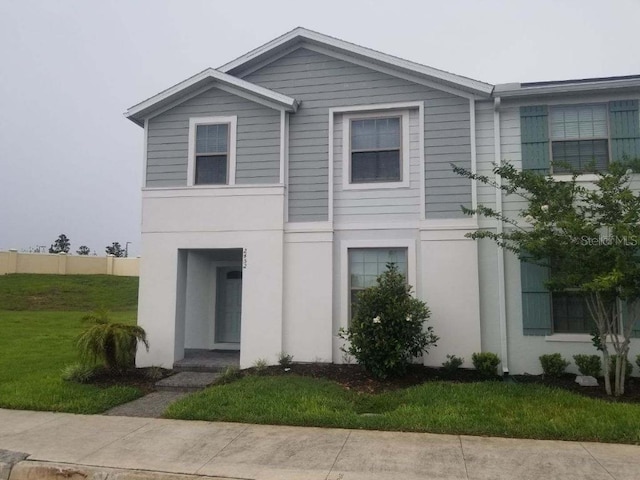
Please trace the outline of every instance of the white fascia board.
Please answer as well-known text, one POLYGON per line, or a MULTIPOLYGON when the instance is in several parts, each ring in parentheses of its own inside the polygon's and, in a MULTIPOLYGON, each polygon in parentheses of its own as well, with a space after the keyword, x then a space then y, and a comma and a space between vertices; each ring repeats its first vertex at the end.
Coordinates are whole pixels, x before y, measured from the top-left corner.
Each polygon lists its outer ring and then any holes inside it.
POLYGON ((440 81, 455 85, 486 97, 490 96, 493 90, 493 85, 482 82, 423 65, 348 42, 300 27, 299 27, 271 41, 222 66, 218 70, 224 72, 228 72, 289 42, 299 39, 305 40, 367 58, 373 61, 383 63, 440 81))
POLYGON ((128 109, 124 115, 135 123, 142 124, 141 114, 180 94, 189 88, 208 79, 210 79, 222 85, 232 87, 264 99, 274 103, 285 110, 295 112, 299 106, 299 102, 295 99, 266 88, 232 76, 220 71, 209 68, 197 74, 128 109))
POLYGON ((592 82, 566 83, 549 85, 529 86, 523 86, 518 83, 514 84, 512 83, 508 84, 496 85, 494 92, 495 97, 510 98, 562 94, 598 92, 604 90, 612 90, 624 88, 640 88, 640 79, 634 77, 634 79, 600 80, 596 79, 592 82))

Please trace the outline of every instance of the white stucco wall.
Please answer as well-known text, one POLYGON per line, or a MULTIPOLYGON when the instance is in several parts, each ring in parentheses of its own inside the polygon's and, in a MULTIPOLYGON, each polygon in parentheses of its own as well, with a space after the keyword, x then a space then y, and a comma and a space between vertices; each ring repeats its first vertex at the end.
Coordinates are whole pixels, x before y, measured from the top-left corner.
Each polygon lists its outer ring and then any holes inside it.
POLYGON ((241 353, 241 367, 251 366, 256 359, 263 358, 274 364, 277 354, 282 351, 283 281, 283 189, 279 187, 229 188, 216 189, 191 189, 152 190, 143 192, 142 252, 138 323, 147 331, 151 347, 149 352, 139 351, 138 366, 158 365, 169 367, 183 355, 185 338, 185 319, 183 313, 187 299, 187 250, 241 248, 246 252, 243 274, 241 353), (184 256, 184 271, 179 272, 178 252, 184 256))
POLYGON ((294 361, 313 362, 332 362, 332 261, 333 249, 331 232, 286 232, 285 236, 284 251, 284 300, 283 351, 294 356, 294 361))

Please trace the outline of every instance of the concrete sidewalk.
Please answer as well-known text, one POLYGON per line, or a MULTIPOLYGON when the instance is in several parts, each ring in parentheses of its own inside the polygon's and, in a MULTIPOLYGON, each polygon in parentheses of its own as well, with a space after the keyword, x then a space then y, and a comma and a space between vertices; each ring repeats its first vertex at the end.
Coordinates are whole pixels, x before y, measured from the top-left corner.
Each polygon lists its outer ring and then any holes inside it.
MULTIPOLYGON (((635 480, 640 478, 640 446, 571 442, 523 440, 464 436, 254 425, 108 416, 90 416, 0 409, 0 449, 29 453, 27 462, 35 460, 79 465, 166 472, 247 479, 397 480, 426 479, 512 479, 569 480, 604 479, 635 480)), ((104 473, 83 478, 113 478, 104 473)))

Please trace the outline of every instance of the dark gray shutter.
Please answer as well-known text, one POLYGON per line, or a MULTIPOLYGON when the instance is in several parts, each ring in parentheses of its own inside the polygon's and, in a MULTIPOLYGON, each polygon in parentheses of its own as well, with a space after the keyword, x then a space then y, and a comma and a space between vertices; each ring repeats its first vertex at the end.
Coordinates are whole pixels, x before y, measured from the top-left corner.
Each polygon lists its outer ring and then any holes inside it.
POLYGON ((552 329, 551 294, 544 285, 549 276, 548 268, 531 263, 521 261, 522 314, 523 316, 523 335, 551 335, 552 329))
POLYGON ((613 101, 609 103, 610 117, 611 161, 621 161, 625 155, 630 159, 640 158, 640 126, 637 100, 625 100, 621 101, 613 101))
POLYGON ((549 173, 550 160, 548 122, 548 110, 546 105, 540 106, 526 106, 520 108, 521 141, 522 153, 522 169, 534 171, 544 174, 549 173))

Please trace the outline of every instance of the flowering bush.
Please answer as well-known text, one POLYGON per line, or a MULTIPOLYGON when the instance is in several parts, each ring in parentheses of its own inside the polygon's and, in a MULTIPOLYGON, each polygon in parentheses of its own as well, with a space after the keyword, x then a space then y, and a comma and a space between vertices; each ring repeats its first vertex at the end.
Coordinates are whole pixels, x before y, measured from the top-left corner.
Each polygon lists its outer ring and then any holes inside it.
POLYGON ((378 277, 376 285, 359 292, 357 304, 354 308, 351 325, 348 329, 341 329, 339 335, 349 343, 341 349, 346 353, 352 355, 368 371, 379 378, 403 374, 413 358, 420 355, 437 342, 438 338, 433 332, 433 327, 423 328, 423 324, 431 314, 425 303, 411 296, 411 286, 407 285, 405 278, 398 270, 395 264, 388 264, 385 272, 378 277))

